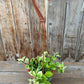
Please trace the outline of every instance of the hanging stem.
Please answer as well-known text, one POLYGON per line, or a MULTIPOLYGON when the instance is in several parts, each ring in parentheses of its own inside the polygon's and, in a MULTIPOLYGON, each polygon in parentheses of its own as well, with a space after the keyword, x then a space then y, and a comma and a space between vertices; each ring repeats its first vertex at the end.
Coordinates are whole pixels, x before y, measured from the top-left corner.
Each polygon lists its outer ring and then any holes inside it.
POLYGON ((35 2, 35 0, 32 0, 32 3, 35 9, 37 14, 39 17, 40 21, 45 21, 44 17, 43 16, 37 6, 35 2))
POLYGON ((44 49, 45 45, 45 22, 43 20, 42 24, 43 32, 43 74, 44 72, 44 51, 45 47, 44 49))
POLYGON ((39 37, 40 29, 41 23, 42 25, 42 29, 43 33, 42 31, 43 35, 43 74, 44 72, 44 52, 45 40, 45 20, 43 16, 37 6, 35 2, 35 0, 32 0, 32 3, 35 9, 40 21, 39 24, 39 30, 38 34, 34 47, 32 51, 34 50, 39 37))

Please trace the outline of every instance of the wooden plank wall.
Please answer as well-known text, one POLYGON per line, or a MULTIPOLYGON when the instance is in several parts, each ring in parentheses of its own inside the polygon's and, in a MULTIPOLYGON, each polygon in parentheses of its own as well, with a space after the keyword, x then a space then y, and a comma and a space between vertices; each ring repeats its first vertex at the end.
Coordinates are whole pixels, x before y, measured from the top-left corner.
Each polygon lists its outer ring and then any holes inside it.
POLYGON ((84 55, 83 52, 84 52, 83 43, 84 42, 83 39, 83 30, 84 32, 83 28, 84 30, 83 21, 83 11, 81 11, 83 4, 84 0, 51 0, 53 1, 49 2, 48 9, 47 19, 48 18, 47 24, 48 22, 47 26, 48 25, 47 29, 48 27, 48 41, 50 44, 50 50, 61 52, 60 53, 62 57, 61 56, 61 60, 67 61, 71 61, 71 62, 75 60, 76 61, 80 60, 79 59, 80 56, 83 60, 84 55))
MULTIPOLYGON (((81 11, 83 4, 84 0, 50 0, 52 1, 44 0, 36 0, 36 3, 41 12, 45 18, 46 20, 46 31, 47 39, 46 37, 48 51, 51 53, 54 51, 59 52, 60 52, 61 56, 61 60, 68 61, 79 61, 79 58, 83 59, 81 61, 84 61, 83 58, 84 58, 84 28, 83 11, 81 11)), ((19 57, 26 56, 30 58, 31 56, 31 50, 33 47, 38 33, 39 27, 39 19, 33 6, 31 0, 0 0, 0 32, 1 30, 0 37, 0 60, 15 60, 19 57)), ((33 53, 34 56, 42 54, 42 30, 40 33, 40 37, 38 41, 34 52, 33 53)))
MULTIPOLYGON (((1 34, 0 34, 3 39, 0 42, 0 46, 1 44, 0 48, 1 52, 0 50, 0 60, 15 60, 19 57, 25 56, 30 57, 31 55, 31 44, 34 44, 34 41, 36 38, 38 30, 38 22, 39 20, 37 15, 35 11, 33 6, 32 5, 30 0, 0 0, 0 26, 1 34), (30 17, 29 16, 29 9, 31 13, 30 17), (29 3, 31 6, 30 10, 29 8, 29 3), (30 21, 29 20, 30 18, 31 16, 31 24, 30 21), (32 38, 31 40, 31 36, 32 34, 32 38), (30 24, 32 25, 31 27, 30 24), (3 46, 2 44, 3 42, 3 46)), ((45 18, 45 0, 36 0, 36 4, 37 4, 40 10, 42 10, 42 14, 43 14, 45 18)), ((36 52, 36 54, 38 54, 37 52, 40 52, 38 50, 42 51, 39 49, 38 49, 40 45, 38 41, 37 45, 38 43, 39 45, 37 47, 36 52)), ((41 39, 40 40, 41 42, 41 39)))

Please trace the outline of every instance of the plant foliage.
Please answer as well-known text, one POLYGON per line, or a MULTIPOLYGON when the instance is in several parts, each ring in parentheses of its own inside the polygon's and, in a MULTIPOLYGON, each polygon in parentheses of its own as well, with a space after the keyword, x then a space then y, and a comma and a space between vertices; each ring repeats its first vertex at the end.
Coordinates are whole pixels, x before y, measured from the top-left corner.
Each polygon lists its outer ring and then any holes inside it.
POLYGON ((29 83, 32 84, 32 83, 35 84, 51 84, 48 80, 48 78, 52 77, 53 75, 52 71, 55 70, 59 71, 57 72, 61 74, 62 73, 64 73, 66 66, 65 67, 63 62, 61 63, 57 62, 57 59, 61 57, 60 56, 57 51, 56 53, 54 52, 53 51, 53 55, 48 54, 47 50, 46 52, 45 50, 44 54, 42 54, 42 56, 38 56, 35 58, 30 59, 30 63, 28 58, 25 58, 25 56, 19 59, 18 58, 18 63, 25 63, 25 65, 26 63, 25 68, 29 70, 31 72, 28 72, 30 75, 34 77, 34 79, 29 79, 29 83), (43 55, 44 55, 44 73, 42 73, 43 67, 42 68, 43 64, 43 55))

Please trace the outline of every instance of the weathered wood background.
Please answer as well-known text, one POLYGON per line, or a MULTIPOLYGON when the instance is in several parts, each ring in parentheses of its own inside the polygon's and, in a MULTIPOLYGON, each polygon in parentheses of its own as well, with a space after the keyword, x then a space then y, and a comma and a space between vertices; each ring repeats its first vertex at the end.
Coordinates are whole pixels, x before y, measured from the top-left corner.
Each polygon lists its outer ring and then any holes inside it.
MULTIPOLYGON (((44 0, 36 0, 36 3, 41 12, 46 19, 46 32, 47 38, 46 38, 48 50, 51 54, 52 52, 53 51, 60 52, 61 56, 62 56, 61 59, 65 61, 78 61, 80 57, 82 62, 83 61, 84 55, 84 24, 83 13, 82 9, 83 3, 84 0, 50 0, 52 1, 44 0)), ((24 56, 31 57, 31 49, 34 45, 36 37, 37 37, 39 22, 38 16, 37 15, 32 4, 31 0, 0 0, 0 60, 16 60, 20 55, 20 57, 24 56)), ((40 55, 42 52, 42 31, 40 34, 39 42, 38 40, 36 48, 34 52, 34 55, 40 55)))

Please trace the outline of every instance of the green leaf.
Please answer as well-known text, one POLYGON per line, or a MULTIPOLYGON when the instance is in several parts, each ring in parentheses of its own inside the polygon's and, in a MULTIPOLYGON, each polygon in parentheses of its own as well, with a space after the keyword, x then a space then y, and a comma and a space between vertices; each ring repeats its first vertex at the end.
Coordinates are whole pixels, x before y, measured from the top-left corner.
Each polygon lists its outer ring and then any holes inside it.
POLYGON ((50 65, 54 65, 56 64, 52 61, 51 60, 50 65))
POLYGON ((50 63, 50 67, 52 70, 56 70, 56 64, 53 62, 50 63))
POLYGON ((39 82, 35 82, 35 84, 39 84, 39 82))
POLYGON ((50 62, 51 61, 49 57, 47 57, 46 60, 48 62, 50 62))
POLYGON ((33 65, 34 60, 33 57, 30 61, 30 65, 33 65))
POLYGON ((26 56, 22 57, 22 61, 24 61, 25 57, 26 56))
POLYGON ((42 77, 42 71, 40 71, 37 73, 37 77, 40 78, 42 77))
POLYGON ((48 53, 46 50, 44 53, 44 55, 45 57, 48 53))
POLYGON ((58 62, 56 62, 56 66, 59 67, 61 67, 61 64, 58 62))
POLYGON ((22 61, 18 61, 19 64, 23 62, 22 61))
POLYGON ((53 57, 54 56, 50 55, 51 59, 53 59, 53 57))
POLYGON ((32 71, 32 74, 35 78, 36 74, 35 71, 32 71))
POLYGON ((54 62, 56 59, 56 57, 53 57, 54 62))
POLYGON ((56 55, 58 57, 62 57, 60 55, 56 55))
POLYGON ((54 74, 50 71, 47 71, 45 74, 46 77, 50 77, 54 74))
POLYGON ((64 69, 58 69, 58 71, 60 74, 64 73, 64 69))
POLYGON ((29 83, 30 84, 32 84, 32 79, 28 79, 29 83))
POLYGON ((36 77, 36 75, 35 71, 31 71, 28 73, 34 77, 36 77))
POLYGON ((68 66, 64 66, 64 69, 68 68, 66 67, 68 66))
POLYGON ((64 63, 62 62, 61 66, 64 67, 64 63))
POLYGON ((29 61, 29 59, 27 57, 25 60, 25 63, 28 63, 29 61))
POLYGON ((47 79, 45 75, 42 75, 43 80, 46 81, 47 79))
POLYGON ((39 82, 35 82, 35 84, 39 84, 39 82))
POLYGON ((50 67, 47 63, 46 66, 47 68, 51 68, 50 67))
POLYGON ((16 60, 21 61, 23 60, 20 58, 16 60))
POLYGON ((24 55, 24 57, 17 59, 19 61, 24 61, 25 57, 24 55))
POLYGON ((53 54, 54 58, 56 55, 56 53, 54 51, 53 54))
POLYGON ((48 81, 44 81, 46 82, 43 84, 52 84, 48 81))
POLYGON ((29 69, 29 65, 25 65, 25 68, 28 69, 29 69))
POLYGON ((50 67, 52 70, 56 70, 56 66, 52 66, 50 67))
POLYGON ((43 68, 42 67, 40 64, 37 69, 39 70, 43 68))
POLYGON ((38 63, 39 62, 42 60, 42 57, 37 56, 38 63))

